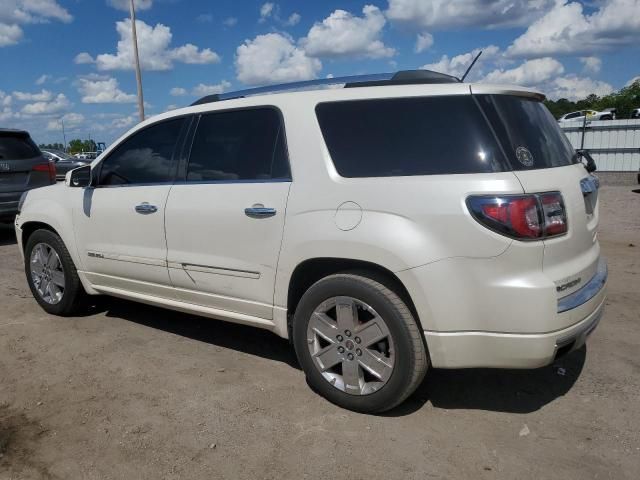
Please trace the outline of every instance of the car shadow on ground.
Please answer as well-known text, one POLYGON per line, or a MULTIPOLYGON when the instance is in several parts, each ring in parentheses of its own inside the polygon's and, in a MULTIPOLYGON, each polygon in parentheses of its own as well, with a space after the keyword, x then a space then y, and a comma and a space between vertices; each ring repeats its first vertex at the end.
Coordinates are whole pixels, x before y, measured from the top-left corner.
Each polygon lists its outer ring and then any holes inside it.
POLYGON ((435 407, 449 410, 456 409, 482 410, 509 413, 529 413, 537 410, 569 392, 581 374, 586 358, 586 345, 558 360, 549 366, 532 370, 498 369, 462 369, 454 370, 432 369, 414 395, 406 402, 386 415, 399 416, 408 414, 421 408, 428 401, 435 407))
POLYGON ((253 327, 226 322, 187 314, 113 298, 100 298, 98 304, 93 308, 93 312, 104 311, 107 317, 115 317, 149 327, 220 347, 226 348, 285 363, 295 368, 300 369, 294 352, 288 341, 268 331, 253 327))
MULTIPOLYGON (((533 370, 477 369, 443 370, 431 369, 417 391, 404 403, 383 415, 392 417, 409 415, 419 410, 428 402, 438 409, 470 409, 514 413, 529 413, 537 410, 566 394, 572 387, 579 377, 586 359, 586 347, 582 347, 547 367, 533 370)), ((107 317, 117 318, 210 344, 285 363, 293 368, 300 369, 292 346, 285 340, 266 330, 190 315, 113 298, 101 298, 93 312, 104 311, 107 317)))
POLYGON ((16 244, 16 240, 15 231, 12 225, 4 224, 0 224, 0 246, 12 245, 16 244))

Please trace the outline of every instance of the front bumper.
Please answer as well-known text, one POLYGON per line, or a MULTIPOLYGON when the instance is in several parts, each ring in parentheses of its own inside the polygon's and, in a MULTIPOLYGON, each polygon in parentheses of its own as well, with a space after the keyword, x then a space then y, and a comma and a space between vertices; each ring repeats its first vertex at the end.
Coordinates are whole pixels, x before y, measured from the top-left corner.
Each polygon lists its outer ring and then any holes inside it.
POLYGON ((596 273, 590 281, 579 290, 558 300, 556 318, 560 324, 566 324, 569 318, 571 325, 557 330, 537 333, 519 333, 476 331, 424 331, 433 366, 437 368, 536 368, 550 364, 556 359, 582 346, 597 326, 603 314, 606 294, 607 268, 605 260, 600 259, 596 273))

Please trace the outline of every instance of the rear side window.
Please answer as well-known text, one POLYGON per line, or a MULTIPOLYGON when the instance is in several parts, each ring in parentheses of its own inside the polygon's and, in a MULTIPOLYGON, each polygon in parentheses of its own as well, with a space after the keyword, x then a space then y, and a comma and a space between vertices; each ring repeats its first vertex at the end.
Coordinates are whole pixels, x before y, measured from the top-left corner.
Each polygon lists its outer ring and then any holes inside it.
POLYGON ((559 127, 557 121, 543 104, 539 101, 522 97, 503 95, 476 95, 505 151, 513 170, 521 170, 540 169, 565 166, 571 164, 573 160, 574 150, 566 136, 559 127))
POLYGON ((18 160, 31 159, 40 156, 41 154, 39 149, 29 136, 25 135, 5 135, 0 133, 0 160, 18 160))
POLYGON ((204 181, 227 181, 286 180, 291 179, 285 143, 284 130, 279 112, 271 107, 211 113, 202 115, 193 142, 187 173, 187 181, 195 182, 204 181))
POLYGON ((324 139, 338 173, 344 177, 378 177, 495 172, 504 170, 504 160, 498 145, 479 108, 470 95, 423 97, 320 103, 315 109, 324 139))
POLYGON ((161 183, 173 181, 177 166, 177 143, 185 118, 180 118, 153 125, 135 133, 121 144, 101 163, 101 167, 99 185, 122 185, 156 183, 161 183))

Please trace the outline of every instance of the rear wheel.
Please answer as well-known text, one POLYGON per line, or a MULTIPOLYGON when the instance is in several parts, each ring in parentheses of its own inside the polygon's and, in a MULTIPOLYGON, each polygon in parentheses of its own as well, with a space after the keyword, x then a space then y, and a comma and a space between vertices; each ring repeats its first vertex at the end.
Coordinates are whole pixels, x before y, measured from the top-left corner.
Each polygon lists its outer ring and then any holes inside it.
POLYGON ((426 351, 418 326, 406 305, 396 293, 377 281, 360 274, 334 274, 317 282, 304 294, 295 312, 293 333, 296 353, 311 386, 327 399, 340 406, 356 411, 373 413, 388 410, 405 400, 417 387, 423 379, 428 365, 426 351))
POLYGON ((25 248, 25 271, 28 283, 34 297, 41 307, 50 314, 66 316, 76 313, 85 305, 86 294, 82 286, 74 264, 64 244, 58 235, 48 230, 41 229, 36 231, 28 238, 25 248))

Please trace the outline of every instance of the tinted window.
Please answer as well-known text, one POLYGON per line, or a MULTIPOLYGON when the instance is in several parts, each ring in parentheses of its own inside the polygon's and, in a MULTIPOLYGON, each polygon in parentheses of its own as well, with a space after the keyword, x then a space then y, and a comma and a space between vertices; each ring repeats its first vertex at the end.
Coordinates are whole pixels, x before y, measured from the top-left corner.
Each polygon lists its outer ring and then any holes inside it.
POLYGON ((177 164, 176 144, 185 119, 181 118, 153 125, 135 133, 115 149, 101 164, 99 185, 116 185, 169 182, 173 180, 177 164))
POLYGON ((201 117, 193 143, 187 173, 187 181, 259 180, 278 179, 290 179, 290 174, 285 144, 284 131, 279 113, 272 107, 205 114, 201 117))
POLYGON ((576 113, 567 114, 565 118, 568 119, 576 118, 582 115, 580 112, 576 112, 576 113))
POLYGON ((477 97, 492 125, 503 147, 514 170, 538 169, 570 165, 573 160, 574 149, 552 115, 542 103, 536 100, 513 96, 501 95, 479 95, 477 97))
POLYGON ((23 135, 5 135, 0 132, 0 160, 21 160, 34 158, 40 156, 41 152, 29 136, 23 135))
POLYGON ((503 160, 498 146, 479 109, 470 95, 459 96, 407 98, 326 103, 317 106, 316 112, 324 138, 336 168, 342 177, 375 177, 470 173, 501 171, 503 160))

